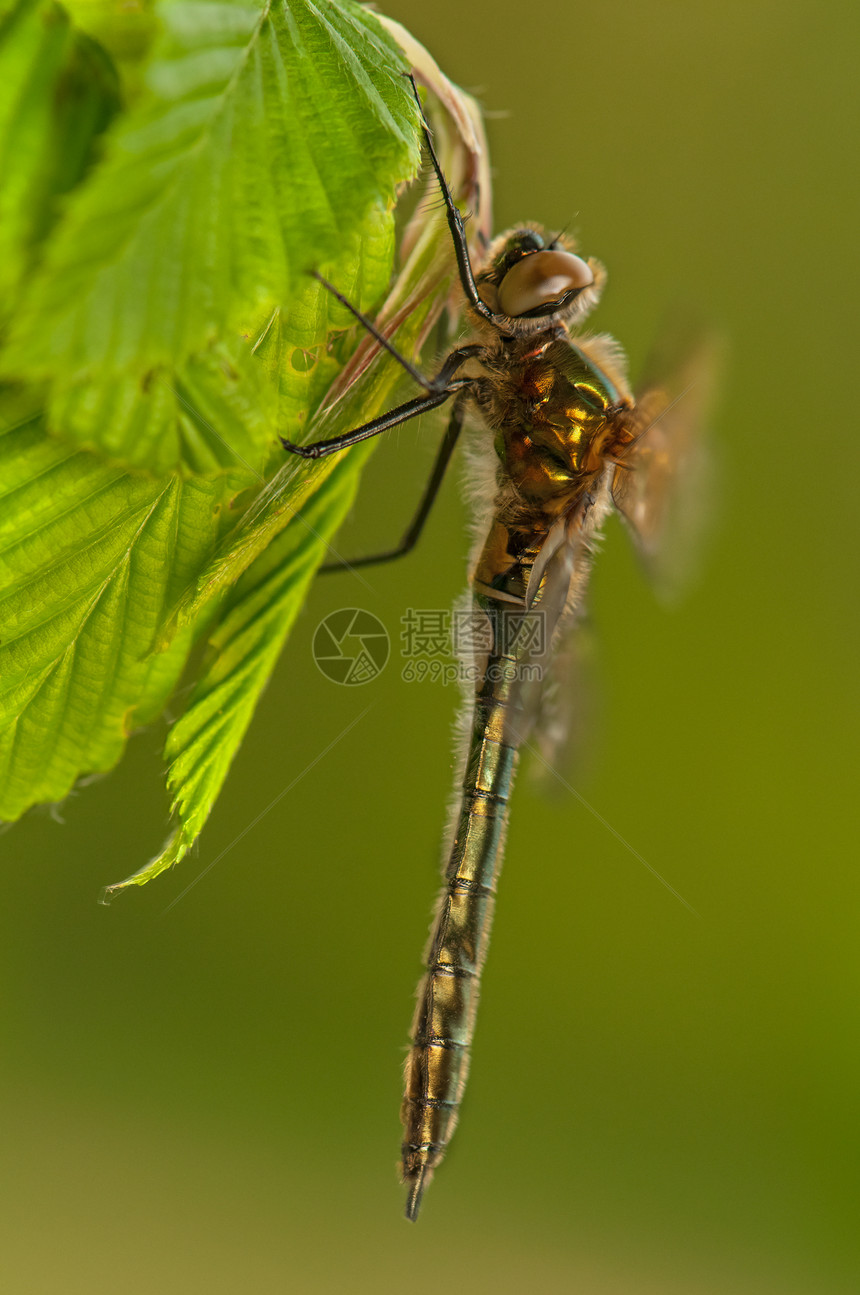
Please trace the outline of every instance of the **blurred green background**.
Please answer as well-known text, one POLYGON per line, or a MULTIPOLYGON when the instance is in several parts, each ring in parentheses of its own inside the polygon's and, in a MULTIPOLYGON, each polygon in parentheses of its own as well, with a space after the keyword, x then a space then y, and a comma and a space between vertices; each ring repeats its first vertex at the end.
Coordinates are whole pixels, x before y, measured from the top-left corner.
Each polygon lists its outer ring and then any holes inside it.
MULTIPOLYGON (((610 270, 609 289, 596 319, 641 361, 664 310, 679 299, 693 302, 729 336, 731 350, 714 431, 720 465, 713 525, 697 585, 678 607, 661 608, 643 582, 620 526, 612 527, 593 580, 603 693, 595 753, 580 792, 699 913, 694 917, 572 795, 548 801, 519 780, 464 1119, 415 1228, 404 1223, 396 1175, 401 1064, 437 874, 457 689, 400 681, 398 660, 366 688, 336 688, 310 658, 312 632, 325 613, 348 604, 373 610, 396 635, 405 607, 449 607, 463 586, 466 514, 455 474, 417 554, 392 568, 320 581, 265 698, 198 853, 166 878, 103 909, 96 895, 156 852, 167 830, 158 766, 164 726, 137 736, 121 769, 68 799, 61 817, 36 812, 4 836, 1 1276, 14 1295, 442 1290, 647 1295, 857 1290, 857 944, 856 817, 857 447, 851 393, 857 358, 856 9, 808 2, 527 7, 509 0, 387 6, 488 109, 498 230, 524 217, 574 227, 610 270), (207 876, 165 912, 201 870, 207 876)), ((437 438, 431 421, 393 434, 375 457, 341 551, 363 552, 393 540, 417 496, 437 438)))

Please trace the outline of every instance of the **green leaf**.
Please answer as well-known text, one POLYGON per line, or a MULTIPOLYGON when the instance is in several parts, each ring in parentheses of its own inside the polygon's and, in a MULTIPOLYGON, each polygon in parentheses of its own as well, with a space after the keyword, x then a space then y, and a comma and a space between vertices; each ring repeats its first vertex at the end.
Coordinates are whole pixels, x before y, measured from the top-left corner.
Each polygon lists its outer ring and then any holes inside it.
MULTIPOLYGON (((354 276, 358 231, 376 225, 369 246, 376 255, 396 184, 413 173, 417 164, 416 115, 398 48, 373 15, 348 0, 342 5, 297 0, 262 6, 229 0, 169 0, 161 8, 165 34, 149 71, 150 94, 128 112, 111 135, 105 161, 77 193, 20 310, 3 362, 6 375, 52 383, 51 429, 158 472, 180 463, 196 469, 159 394, 141 418, 147 430, 141 441, 104 414, 130 405, 137 392, 144 403, 160 377, 173 387, 191 357, 224 345, 234 367, 242 369, 239 351, 254 319, 288 302, 308 267, 322 265, 340 282, 354 276)), ((390 271, 390 261, 365 267, 364 284, 377 299, 390 271)))
POLYGON ((145 466, 158 473, 166 472, 180 462, 197 474, 232 472, 242 466, 258 477, 272 449, 273 429, 277 424, 277 393, 245 343, 232 344, 218 343, 192 358, 177 372, 167 367, 152 370, 143 386, 134 375, 120 375, 112 383, 79 382, 56 394, 50 411, 51 427, 62 429, 63 436, 129 464, 145 466), (98 445, 87 431, 99 427, 98 445))
MULTIPOLYGON (((354 318, 311 278, 301 278, 288 312, 247 307, 248 327, 188 356, 182 365, 150 369, 142 382, 130 371, 56 385, 49 419, 59 438, 47 437, 36 388, 7 388, 0 396, 4 432, 0 436, 0 766, 4 770, 0 814, 12 819, 36 801, 61 799, 82 774, 107 769, 118 759, 131 726, 157 716, 185 664, 191 645, 218 612, 218 600, 210 600, 162 652, 156 637, 170 610, 208 565, 220 538, 241 513, 241 491, 256 479, 263 485, 267 458, 283 463, 283 451, 273 438, 277 427, 296 437, 358 341, 354 318), (180 461, 202 475, 198 481, 132 471, 117 458, 163 469, 180 461), (80 453, 70 430, 94 444, 101 453, 80 453)), ((353 208, 340 250, 346 258, 340 283, 353 300, 372 301, 389 276, 393 247, 391 211, 376 204, 364 217, 353 208)), ((307 484, 307 498, 318 488, 319 481, 307 484)))
POLYGON ((63 799, 82 772, 103 771, 115 764, 133 725, 158 713, 181 672, 194 636, 205 622, 179 635, 166 653, 149 656, 163 613, 215 546, 224 525, 230 497, 240 483, 224 477, 186 481, 127 472, 85 452, 75 452, 45 436, 37 417, 31 415, 0 432, 0 624, 0 817, 15 818, 33 802, 63 799))
MULTIPOLYGON (((311 410, 343 366, 343 347, 331 333, 353 326, 355 320, 313 278, 303 278, 287 313, 277 309, 252 323, 246 334, 215 342, 177 367, 159 366, 141 378, 130 371, 92 381, 87 376, 55 390, 49 413, 50 427, 77 444, 101 451, 125 463, 163 474, 178 466, 200 473, 245 469, 261 478, 270 459, 281 463, 284 455, 276 434, 298 435, 311 410), (272 353, 272 337, 279 338, 276 358, 272 353)), ((373 210, 363 229, 346 241, 354 253, 345 288, 359 299, 388 278, 393 248, 393 225, 390 213, 373 210)))
POLYGON ((169 762, 168 781, 177 827, 159 855, 132 876, 105 889, 103 903, 131 884, 143 885, 182 859, 202 830, 313 579, 327 541, 342 522, 354 498, 357 481, 355 466, 343 458, 291 525, 281 533, 239 582, 210 638, 211 655, 181 717, 174 724, 165 747, 165 758, 169 762))
POLYGON ((40 3, 27 0, 12 11, 0 27, 0 324, 12 315, 21 283, 32 267, 39 246, 59 214, 58 198, 76 185, 93 159, 94 144, 119 106, 116 75, 108 58, 92 40, 72 28, 64 10, 49 0, 40 3))

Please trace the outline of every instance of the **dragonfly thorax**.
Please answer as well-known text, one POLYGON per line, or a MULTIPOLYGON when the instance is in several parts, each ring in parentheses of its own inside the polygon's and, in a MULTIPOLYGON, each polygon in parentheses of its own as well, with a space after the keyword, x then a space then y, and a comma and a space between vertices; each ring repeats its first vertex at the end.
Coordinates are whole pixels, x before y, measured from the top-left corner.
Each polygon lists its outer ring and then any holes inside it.
POLYGON ((551 334, 545 345, 519 347, 524 353, 515 357, 507 354, 505 368, 486 389, 481 415, 494 434, 494 446, 500 462, 500 477, 511 509, 551 520, 571 507, 589 490, 624 436, 626 406, 610 379, 570 341, 551 334))

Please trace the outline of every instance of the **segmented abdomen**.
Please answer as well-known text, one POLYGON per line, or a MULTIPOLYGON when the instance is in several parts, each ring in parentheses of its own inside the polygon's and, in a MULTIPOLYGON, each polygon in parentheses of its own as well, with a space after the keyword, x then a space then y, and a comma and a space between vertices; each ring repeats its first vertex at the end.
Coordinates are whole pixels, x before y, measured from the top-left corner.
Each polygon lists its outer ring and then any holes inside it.
POLYGON ((487 947, 495 902, 495 883, 501 863, 509 800, 517 758, 516 747, 503 739, 517 667, 516 651, 505 651, 505 635, 497 628, 506 613, 495 601, 476 594, 475 607, 489 617, 497 647, 490 652, 476 696, 458 819, 445 874, 445 882, 427 951, 426 973, 420 985, 406 1074, 406 1089, 401 1113, 404 1129, 402 1176, 410 1188, 406 1216, 415 1218, 424 1188, 443 1155, 455 1125, 467 1076, 481 971, 487 947))

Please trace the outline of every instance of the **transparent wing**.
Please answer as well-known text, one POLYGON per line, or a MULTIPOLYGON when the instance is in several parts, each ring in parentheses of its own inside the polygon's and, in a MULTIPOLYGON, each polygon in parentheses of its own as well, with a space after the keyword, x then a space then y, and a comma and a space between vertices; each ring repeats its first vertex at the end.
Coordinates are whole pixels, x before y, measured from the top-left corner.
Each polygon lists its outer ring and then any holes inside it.
POLYGON ((558 635, 552 660, 548 668, 539 699, 532 741, 538 757, 531 764, 530 775, 545 795, 564 794, 566 782, 579 782, 591 772, 596 758, 596 748, 601 727, 599 723, 600 700, 599 657, 593 623, 586 607, 578 608, 569 623, 563 625, 558 635))
POLYGON ((651 354, 636 401, 635 441, 614 474, 611 491, 614 504, 628 526, 651 577, 663 593, 673 594, 689 577, 710 509, 711 459, 707 451, 705 431, 717 377, 720 348, 715 338, 696 333, 676 326, 662 345, 651 354))
MULTIPOLYGON (((517 746, 529 739, 536 724, 540 727, 542 717, 548 718, 551 703, 546 696, 560 693, 566 653, 572 628, 584 613, 584 601, 591 564, 591 549, 579 531, 575 517, 561 517, 551 529, 533 569, 530 586, 540 587, 540 598, 520 619, 524 632, 522 640, 515 653, 518 675, 512 694, 506 729, 517 746), (562 651, 561 663, 556 659, 562 651)), ((561 737, 560 723, 556 730, 561 737)))

